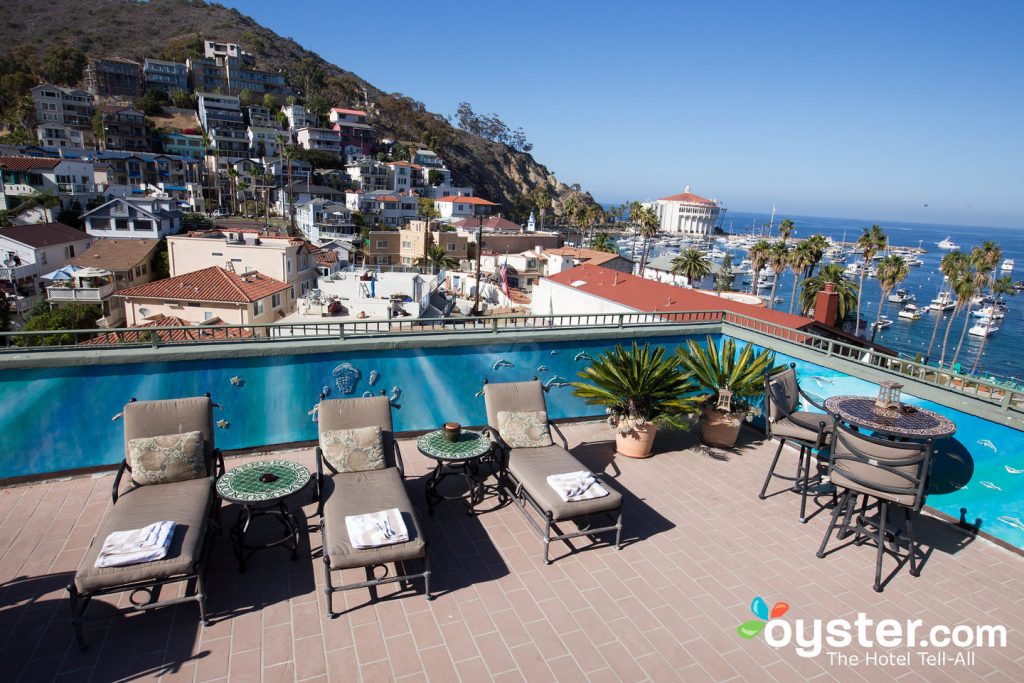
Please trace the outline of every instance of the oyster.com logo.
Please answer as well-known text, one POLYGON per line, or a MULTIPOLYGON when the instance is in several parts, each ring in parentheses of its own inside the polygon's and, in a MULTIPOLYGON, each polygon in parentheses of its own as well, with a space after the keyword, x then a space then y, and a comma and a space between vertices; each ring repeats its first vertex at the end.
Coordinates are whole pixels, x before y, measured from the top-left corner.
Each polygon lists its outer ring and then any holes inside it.
POLYGON ((747 640, 752 639, 759 635, 764 629, 768 621, 782 617, 789 609, 789 604, 782 602, 776 602, 769 611, 767 604, 762 597, 758 596, 754 598, 751 607, 751 612, 758 618, 750 620, 738 626, 736 630, 739 635, 747 640))

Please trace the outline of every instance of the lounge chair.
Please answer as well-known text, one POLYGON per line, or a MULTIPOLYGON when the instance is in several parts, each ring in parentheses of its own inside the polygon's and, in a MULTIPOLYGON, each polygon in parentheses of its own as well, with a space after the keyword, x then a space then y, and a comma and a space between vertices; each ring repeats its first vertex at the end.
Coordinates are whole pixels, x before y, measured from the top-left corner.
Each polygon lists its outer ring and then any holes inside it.
POLYGON ((925 502, 925 484, 933 453, 933 441, 917 442, 902 442, 863 434, 841 423, 836 415, 829 468, 831 482, 843 490, 817 554, 819 558, 825 557, 827 544, 836 526, 840 526, 839 539, 856 533, 853 544, 859 545, 872 540, 876 546, 876 562, 873 588, 877 592, 884 590, 881 575, 883 556, 888 553, 899 562, 893 576, 906 562, 910 564, 910 574, 915 577, 919 575, 918 553, 913 536, 913 519, 925 502), (899 552, 899 532, 891 526, 890 513, 893 508, 902 510, 908 550, 905 556, 899 552), (862 499, 860 513, 856 512, 858 499, 862 499), (868 510, 874 510, 875 514, 869 517, 868 510))
POLYGON ((827 447, 831 440, 832 420, 825 412, 823 407, 799 388, 794 364, 785 370, 765 377, 765 401, 767 409, 767 434, 769 438, 779 437, 779 444, 758 497, 764 501, 771 478, 775 477, 794 482, 792 490, 801 494, 799 522, 806 523, 806 500, 811 486, 822 481, 821 473, 828 463, 818 459, 818 452, 827 447), (801 448, 795 478, 775 473, 776 467, 786 441, 790 441, 801 448), (798 410, 801 397, 809 404, 824 412, 818 413, 798 410), (811 478, 810 471, 812 460, 816 463, 816 476, 811 478))
POLYGON ((551 564, 549 549, 551 541, 562 541, 581 536, 595 537, 598 533, 615 531, 615 547, 621 549, 623 497, 619 492, 607 485, 608 496, 566 503, 547 481, 548 476, 587 470, 568 450, 568 443, 561 431, 548 419, 543 387, 537 379, 527 382, 485 383, 484 391, 489 433, 498 446, 505 459, 502 485, 507 496, 514 500, 522 513, 542 538, 545 564, 551 564), (530 447, 512 447, 505 440, 499 427, 500 412, 513 413, 542 413, 541 422, 556 433, 562 442, 562 446, 556 445, 548 438, 549 445, 530 447), (580 527, 579 531, 562 533, 556 523, 581 520, 594 516, 607 516, 612 524, 594 527, 580 527), (527 503, 541 516, 544 522, 542 527, 526 508, 527 503))
MULTIPOLYGON (((94 597, 130 591, 130 607, 117 610, 115 614, 194 601, 198 603, 202 622, 208 626, 203 579, 207 532, 218 507, 214 487, 215 477, 224 470, 222 455, 214 446, 213 403, 208 395, 181 399, 130 402, 123 408, 125 457, 116 475, 112 490, 113 504, 99 524, 96 534, 67 589, 70 595, 72 622, 79 648, 86 649, 83 631, 84 612, 94 597), (139 529, 160 521, 172 521, 177 524, 165 559, 123 566, 96 568, 95 563, 106 539, 113 532, 139 529), (159 460, 147 460, 145 471, 137 457, 140 440, 163 436, 186 435, 198 431, 202 440, 201 456, 193 460, 171 462, 159 451, 152 451, 159 460), (186 582, 182 596, 161 600, 160 595, 163 586, 186 582), (130 475, 131 487, 120 493, 121 481, 127 471, 130 475), (137 594, 145 594, 146 600, 136 601, 137 594)), ((189 443, 193 445, 198 442, 192 437, 189 443)))
MULTIPOLYGON (((377 600, 376 586, 399 581, 403 588, 411 588, 413 579, 422 578, 427 599, 431 599, 429 559, 427 544, 404 485, 404 469, 399 448, 393 437, 390 402, 387 397, 321 400, 318 411, 319 444, 316 448, 318 509, 324 567, 328 617, 334 619, 340 614, 333 610, 333 593, 345 590, 368 588, 372 599, 377 600), (361 469, 362 464, 352 463, 354 471, 340 472, 324 454, 325 435, 342 430, 352 430, 379 426, 384 467, 380 469, 361 469), (346 517, 372 513, 397 507, 409 534, 409 541, 372 548, 354 548, 348 533, 346 517), (332 572, 364 567, 366 581, 336 586, 332 582, 332 572), (414 573, 406 563, 421 561, 422 570, 414 573), (385 567, 383 576, 376 576, 376 567, 385 567), (394 573, 389 575, 387 564, 394 564, 394 573)), ((348 459, 350 454, 342 452, 341 457, 348 459)))

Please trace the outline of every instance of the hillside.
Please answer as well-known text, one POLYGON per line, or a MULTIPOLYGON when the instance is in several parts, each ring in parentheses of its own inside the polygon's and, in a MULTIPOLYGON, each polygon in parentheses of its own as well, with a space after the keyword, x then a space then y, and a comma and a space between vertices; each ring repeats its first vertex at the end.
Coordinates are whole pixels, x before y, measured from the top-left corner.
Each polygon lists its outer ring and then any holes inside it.
MULTIPOLYGON (((373 125, 386 137, 422 142, 434 148, 447 162, 457 183, 473 185, 480 195, 502 203, 502 212, 520 217, 529 207, 526 195, 537 187, 544 187, 556 208, 575 191, 560 181, 530 155, 453 127, 443 116, 426 111, 423 104, 396 93, 385 93, 356 75, 326 61, 289 38, 282 37, 236 10, 195 0, 90 0, 86 2, 49 2, 42 0, 4 0, 4 18, 0 26, 0 78, 11 79, 11 67, 42 74, 56 51, 63 47, 79 49, 89 57, 118 56, 140 60, 148 56, 182 61, 207 39, 238 43, 255 57, 261 68, 285 73, 291 86, 300 94, 309 96, 316 108, 334 106, 367 107, 373 125)), ((583 201, 593 201, 587 193, 583 201)))

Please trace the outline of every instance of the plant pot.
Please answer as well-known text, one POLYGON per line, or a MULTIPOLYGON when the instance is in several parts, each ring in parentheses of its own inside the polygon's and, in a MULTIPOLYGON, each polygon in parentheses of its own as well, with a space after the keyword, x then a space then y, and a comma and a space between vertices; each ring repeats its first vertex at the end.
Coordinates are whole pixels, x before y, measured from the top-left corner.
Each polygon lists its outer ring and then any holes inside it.
POLYGON ((737 441, 742 421, 742 414, 736 413, 723 413, 711 407, 705 407, 703 412, 702 439, 707 445, 730 448, 734 447, 737 441))
POLYGON ((641 459, 649 457, 652 453, 653 444, 658 428, 656 424, 648 423, 641 426, 635 426, 628 432, 624 434, 616 429, 616 449, 618 453, 626 457, 641 459))

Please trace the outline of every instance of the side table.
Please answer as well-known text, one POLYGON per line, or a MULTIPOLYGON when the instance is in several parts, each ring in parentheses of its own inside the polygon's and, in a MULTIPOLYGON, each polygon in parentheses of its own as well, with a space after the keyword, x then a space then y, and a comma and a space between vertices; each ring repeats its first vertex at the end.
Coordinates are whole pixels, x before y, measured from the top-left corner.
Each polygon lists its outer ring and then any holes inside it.
POLYGON ((426 485, 426 499, 429 514, 433 514, 433 509, 436 504, 446 500, 466 500, 469 508, 469 514, 474 515, 474 507, 484 499, 485 489, 485 477, 480 477, 480 460, 492 450, 492 443, 483 433, 463 430, 456 441, 448 441, 440 429, 421 436, 416 443, 421 454, 436 461, 436 466, 426 485), (450 496, 439 493, 438 488, 441 481, 450 476, 461 476, 465 481, 468 489, 466 494, 450 496))

